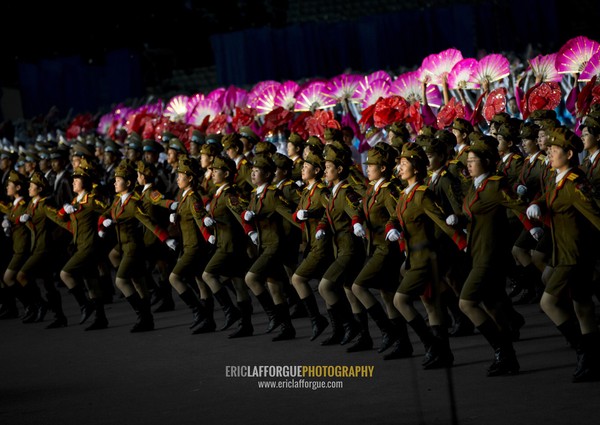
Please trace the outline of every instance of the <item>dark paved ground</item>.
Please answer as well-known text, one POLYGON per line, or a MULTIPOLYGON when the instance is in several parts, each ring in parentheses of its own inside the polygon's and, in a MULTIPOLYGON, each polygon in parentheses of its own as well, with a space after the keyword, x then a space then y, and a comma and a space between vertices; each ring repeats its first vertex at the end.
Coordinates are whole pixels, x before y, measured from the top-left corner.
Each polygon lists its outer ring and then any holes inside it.
MULTIPOLYGON (((416 352, 412 359, 386 361, 375 351, 347 354, 344 347, 323 347, 308 340, 310 331, 308 319, 295 319, 297 340, 272 343, 270 335, 265 335, 266 318, 255 301, 254 324, 258 331, 255 337, 227 340, 228 331, 204 335, 191 335, 188 326, 192 315, 178 299, 175 311, 155 315, 157 330, 137 335, 128 332, 135 319, 126 301, 118 298, 106 308, 111 327, 103 331, 87 332, 78 324, 79 312, 74 300, 62 289, 70 326, 63 329, 45 330, 49 317, 43 323, 24 325, 18 319, 0 321, 0 425, 182 424, 207 425, 218 424, 410 424, 593 424, 600 422, 600 383, 572 384, 570 378, 576 357, 536 305, 517 306, 528 321, 516 346, 522 370, 519 376, 488 378, 484 373, 492 358, 492 351, 480 335, 451 339, 456 366, 449 370, 423 371, 420 366, 423 351, 411 332, 416 352), (365 365, 374 367, 373 378, 342 378, 342 389, 258 389, 259 378, 226 378, 226 367, 239 365, 365 365)), ((379 331, 371 324, 376 347, 380 340, 379 331)), ((222 323, 222 313, 219 308, 216 312, 217 322, 222 323)))

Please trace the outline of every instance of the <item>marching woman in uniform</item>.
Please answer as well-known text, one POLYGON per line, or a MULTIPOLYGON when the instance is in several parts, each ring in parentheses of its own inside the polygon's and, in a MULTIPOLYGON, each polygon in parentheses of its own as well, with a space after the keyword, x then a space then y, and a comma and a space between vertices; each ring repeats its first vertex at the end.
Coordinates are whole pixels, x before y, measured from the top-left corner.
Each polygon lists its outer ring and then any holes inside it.
POLYGON ((97 199, 92 192, 93 186, 93 181, 90 174, 91 170, 79 167, 75 169, 72 175, 73 183, 73 191, 76 196, 71 203, 66 203, 58 212, 51 208, 47 208, 47 213, 49 218, 72 233, 75 252, 63 267, 60 273, 61 279, 79 304, 81 311, 80 324, 84 323, 94 311, 95 315, 93 323, 84 329, 87 331, 103 329, 109 326, 104 309, 103 295, 99 283, 97 255, 100 241, 97 232, 98 217, 106 210, 107 205, 97 199), (84 287, 86 288, 89 296, 89 301, 86 296, 84 287))
POLYGON ((133 333, 154 330, 154 322, 151 310, 149 293, 145 278, 144 249, 144 235, 140 223, 150 230, 162 242, 166 241, 168 236, 167 232, 161 228, 142 210, 143 204, 138 195, 133 192, 134 187, 137 180, 137 173, 132 163, 124 159, 116 168, 115 175, 114 189, 116 194, 113 204, 99 219, 99 236, 103 237, 107 229, 111 227, 115 229, 117 244, 109 253, 109 258, 113 266, 117 269, 115 283, 138 316, 138 320, 131 329, 133 333))
POLYGON ((30 201, 24 214, 20 216, 20 221, 30 230, 32 251, 30 256, 17 274, 17 279, 24 288, 34 284, 33 290, 38 308, 37 322, 42 320, 46 309, 45 303, 40 297, 35 278, 42 278, 49 307, 55 314, 55 320, 46 327, 47 329, 63 327, 67 326, 67 320, 62 309, 61 295, 56 287, 52 278, 50 263, 51 259, 50 253, 52 242, 52 227, 54 223, 47 219, 46 206, 49 184, 43 173, 37 170, 31 175, 29 190, 30 201))
POLYGON ((595 241, 590 230, 594 228, 600 230, 600 210, 592 196, 591 186, 582 171, 578 169, 578 155, 583 149, 583 143, 577 135, 567 128, 559 127, 550 132, 548 143, 552 166, 557 172, 554 183, 550 185, 544 197, 537 200, 527 210, 527 215, 534 219, 548 219, 552 235, 553 249, 552 263, 553 272, 546 286, 540 302, 541 308, 557 327, 572 347, 576 349, 578 360, 573 376, 573 382, 582 382, 600 379, 600 335, 595 315, 592 279, 595 241), (565 307, 565 301, 573 304, 573 309, 565 307))
POLYGON ((506 209, 510 208, 536 239, 540 238, 541 228, 532 226, 523 214, 526 205, 510 193, 506 177, 494 175, 499 157, 496 138, 485 136, 471 145, 467 165, 474 184, 466 194, 463 204, 463 211, 467 219, 468 249, 472 259, 472 268, 462 288, 459 304, 462 310, 469 318, 495 351, 495 356, 493 362, 486 372, 488 376, 510 375, 518 373, 520 368, 512 343, 514 330, 510 324, 510 301, 506 293, 506 263, 512 260, 510 249, 513 242, 507 230, 509 226, 506 209))
MULTIPOLYGON (((399 283, 402 256, 398 242, 400 234, 395 211, 398 195, 397 188, 389 182, 395 162, 395 149, 383 142, 368 150, 366 159, 367 175, 370 183, 362 202, 362 217, 366 232, 367 248, 367 261, 352 285, 352 291, 366 310, 363 315, 369 314, 382 333, 382 340, 377 352, 381 353, 394 345, 393 355, 387 357, 387 359, 412 356, 412 346, 408 336, 406 322, 401 314, 393 305, 394 295, 399 283), (378 289, 386 308, 387 313, 371 292, 371 288, 378 289), (389 146, 390 151, 382 146, 389 146)), ((372 348, 372 341, 359 338, 353 346, 349 347, 348 351, 359 351, 372 348)))
MULTIPOLYGON (((14 170, 9 170, 6 189, 7 195, 13 202, 7 203, 0 202, 0 212, 5 215, 2 224, 3 231, 8 237, 12 237, 12 250, 13 254, 11 260, 4 273, 3 280, 12 296, 20 300, 27 311, 22 320, 27 323, 36 317, 38 310, 31 302, 30 287, 26 290, 21 285, 17 284, 17 273, 25 263, 30 252, 30 233, 26 226, 19 218, 26 213, 27 203, 25 196, 27 192, 26 181, 26 177, 20 173, 14 170)), ((6 316, 17 317, 16 307, 13 303, 15 309, 6 316)))
POLYGON ((254 226, 257 231, 252 231, 248 234, 258 249, 258 255, 245 277, 245 282, 261 304, 269 319, 268 333, 281 324, 281 332, 272 341, 286 340, 295 338, 296 332, 292 324, 288 304, 285 298, 283 283, 288 277, 283 265, 287 247, 282 236, 284 233, 282 220, 287 220, 295 224, 292 218, 292 210, 280 191, 272 183, 276 167, 272 159, 266 155, 255 155, 252 171, 252 180, 257 189, 253 190, 248 209, 242 214, 245 222, 254 226))
POLYGON ((236 162, 231 158, 218 156, 212 161, 212 177, 216 190, 209 207, 208 215, 203 219, 204 225, 213 232, 209 239, 217 248, 205 268, 202 277, 212 291, 215 298, 222 307, 225 315, 225 323, 220 330, 225 330, 241 319, 238 329, 228 337, 235 338, 253 335, 253 327, 251 322, 252 304, 244 278, 249 266, 250 260, 246 253, 247 233, 251 231, 252 227, 242 222, 241 215, 246 210, 248 203, 238 187, 233 183, 236 175, 236 162), (236 295, 237 307, 232 303, 227 287, 223 284, 227 279, 231 279, 236 295))
MULTIPOLYGON (((186 156, 179 158, 177 170, 177 183, 181 193, 175 212, 170 214, 170 221, 178 226, 180 230, 182 250, 174 267, 169 277, 169 281, 186 305, 193 311, 193 322, 190 328, 194 329, 193 334, 212 332, 217 328, 213 315, 213 299, 211 290, 202 279, 202 272, 210 257, 210 247, 202 232, 203 227, 203 219, 206 213, 204 204, 199 193, 195 190, 201 172, 195 160, 186 156), (186 282, 186 278, 194 279, 199 288, 200 300, 194 290, 186 282)), ((165 242, 173 250, 177 249, 176 239, 170 239, 165 242)), ((165 206, 170 205, 170 202, 166 202, 165 206)))
POLYGON ((292 283, 301 301, 304 305, 310 319, 312 327, 311 341, 315 340, 325 330, 329 323, 319 310, 313 290, 309 284, 310 279, 320 279, 323 275, 333 260, 333 252, 330 235, 320 239, 315 238, 316 229, 325 212, 326 196, 329 192, 326 185, 322 181, 324 167, 322 158, 310 152, 304 159, 302 170, 302 179, 305 184, 296 211, 292 217, 301 225, 305 247, 303 259, 296 269, 292 277, 292 283))
POLYGON ((325 214, 317 227, 315 236, 318 240, 331 234, 334 250, 334 260, 325 272, 317 287, 326 304, 332 325, 332 334, 320 343, 322 345, 344 345, 350 342, 360 333, 364 340, 370 339, 366 314, 361 314, 365 309, 352 292, 351 287, 362 267, 365 259, 365 249, 362 239, 366 234, 360 220, 360 196, 346 180, 352 166, 351 154, 332 143, 326 146, 324 150, 325 170, 324 175, 331 189, 325 205, 325 214))
POLYGON ((401 192, 396 208, 396 213, 401 225, 406 255, 403 277, 395 295, 394 304, 421 340, 426 350, 422 365, 424 369, 430 369, 453 366, 454 357, 449 346, 447 329, 444 324, 440 300, 440 283, 438 257, 443 254, 439 248, 444 245, 437 242, 436 227, 440 229, 462 249, 466 246, 466 239, 463 233, 455 230, 446 224, 446 216, 436 201, 434 194, 424 183, 427 173, 428 158, 423 148, 414 143, 405 144, 401 154, 400 177, 407 182, 407 187, 401 192), (413 304, 414 297, 420 297, 429 320, 429 327, 413 304))

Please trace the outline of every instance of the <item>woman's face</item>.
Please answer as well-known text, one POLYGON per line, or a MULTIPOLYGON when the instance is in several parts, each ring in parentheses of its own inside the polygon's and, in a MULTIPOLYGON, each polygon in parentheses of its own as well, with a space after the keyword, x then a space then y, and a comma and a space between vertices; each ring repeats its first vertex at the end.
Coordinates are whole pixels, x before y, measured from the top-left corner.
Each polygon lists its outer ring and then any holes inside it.
POLYGON ((562 148, 558 146, 553 145, 549 146, 548 150, 550 158, 551 167, 557 170, 562 171, 569 167, 571 159, 573 155, 573 151, 570 150, 566 151, 562 148))
POLYGON ((257 187, 269 182, 269 179, 271 175, 271 173, 261 168, 255 167, 253 167, 251 173, 251 180, 253 185, 257 186, 257 187))
POLYGON ((34 198, 40 195, 43 189, 36 184, 32 182, 31 181, 28 190, 29 196, 32 198, 34 198))
POLYGON ((287 145, 287 153, 288 157, 292 158, 298 155, 300 150, 297 146, 290 142, 288 142, 287 145))
POLYGON ((535 140, 529 139, 523 139, 522 142, 522 146, 523 150, 527 155, 531 155, 536 153, 539 149, 538 145, 535 140))
POLYGON ((73 180, 72 184, 73 190, 74 193, 79 194, 83 193, 85 189, 84 188, 83 180, 81 178, 75 177, 73 180))
POLYGON ((326 161, 325 164, 325 168, 324 175, 327 182, 333 182, 339 179, 340 170, 339 169, 334 163, 330 161, 326 161))
POLYGON ((401 158, 400 162, 399 175, 401 179, 407 181, 416 177, 416 171, 412 164, 411 163, 407 158, 401 158))
POLYGON ((584 127, 582 131, 581 136, 584 145, 584 149, 589 151, 590 150, 594 150, 598 148, 599 138, 590 133, 587 127, 584 127))
POLYGON ((115 189, 115 193, 120 194, 128 193, 130 185, 130 181, 126 180, 122 177, 116 177, 115 180, 114 185, 115 189))
POLYGON ((178 173, 177 178, 177 182, 178 188, 183 190, 187 189, 191 187, 191 183, 193 179, 193 177, 188 175, 184 173, 178 173))
POLYGON ((508 141, 502 135, 498 134, 496 137, 498 141, 498 150, 501 156, 503 156, 509 153, 510 149, 510 145, 508 141))
POLYGON ((538 145, 540 149, 541 150, 546 151, 548 147, 547 145, 548 137, 548 136, 544 130, 539 130, 538 135, 538 145))
POLYGON ((302 180, 306 182, 312 180, 316 178, 316 168, 311 164, 307 162, 304 162, 301 171, 301 176, 302 180))
POLYGON ((367 167, 367 176, 370 182, 371 181, 376 181, 383 177, 383 171, 385 167, 375 164, 368 164, 367 167))
POLYGON ((471 177, 474 178, 481 176, 485 173, 485 169, 481 159, 475 153, 469 152, 467 160, 467 168, 471 177))
POLYGON ((438 170, 443 166, 445 161, 444 162, 443 156, 436 152, 434 153, 428 153, 427 156, 429 160, 428 170, 434 171, 438 170))
POLYGON ((200 164, 201 168, 205 169, 205 170, 209 168, 212 163, 213 159, 213 156, 210 156, 206 154, 201 154, 200 159, 200 164))
POLYGON ((217 185, 222 184, 226 182, 226 178, 229 176, 229 172, 221 169, 217 169, 213 168, 212 171, 212 178, 213 182, 217 185))
POLYGON ((19 187, 15 185, 15 183, 11 181, 10 180, 7 184, 7 195, 10 197, 14 197, 17 195, 19 187))

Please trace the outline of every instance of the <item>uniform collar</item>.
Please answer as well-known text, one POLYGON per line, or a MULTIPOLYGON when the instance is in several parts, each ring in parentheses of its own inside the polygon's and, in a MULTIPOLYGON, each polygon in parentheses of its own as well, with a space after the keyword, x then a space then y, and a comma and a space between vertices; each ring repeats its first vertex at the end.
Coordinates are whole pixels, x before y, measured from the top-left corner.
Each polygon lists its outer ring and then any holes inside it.
POLYGON ((569 172, 572 168, 568 168, 568 169, 560 173, 557 173, 555 180, 556 184, 558 184, 569 172))
POLYGON ((490 173, 486 173, 476 177, 473 181, 473 182, 475 189, 479 189, 479 188, 485 179, 489 177, 490 173))

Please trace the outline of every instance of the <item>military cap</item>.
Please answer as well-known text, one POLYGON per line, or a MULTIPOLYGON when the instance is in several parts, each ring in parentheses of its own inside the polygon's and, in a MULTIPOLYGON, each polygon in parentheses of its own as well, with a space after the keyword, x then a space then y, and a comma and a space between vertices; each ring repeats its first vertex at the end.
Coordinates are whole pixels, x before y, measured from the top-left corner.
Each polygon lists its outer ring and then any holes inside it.
POLYGON ((142 139, 140 135, 137 132, 133 131, 132 132, 128 134, 125 140, 126 144, 128 144, 132 142, 136 142, 141 143, 142 139))
POLYGON ((11 159, 12 161, 16 161, 18 157, 18 156, 17 152, 7 150, 4 150, 0 151, 0 159, 11 159))
POLYGON ((433 135, 419 134, 415 139, 415 143, 420 146, 431 143, 431 141, 434 137, 433 135))
POLYGON ((74 169, 74 170, 72 174, 72 178, 83 178, 92 179, 92 170, 90 169, 79 166, 74 169))
POLYGON ((469 134, 474 131, 473 130, 473 126, 470 122, 463 118, 455 118, 451 126, 451 129, 455 129, 461 132, 469 134))
POLYGON ((583 127, 593 128, 597 130, 600 130, 600 117, 593 115, 589 115, 589 114, 585 116, 581 125, 581 129, 585 128, 583 127))
POLYGON ((310 154, 309 152, 304 161, 316 167, 321 168, 319 169, 324 170, 324 162, 323 158, 319 155, 311 152, 310 154))
POLYGON ((193 176, 198 176, 200 172, 200 169, 197 161, 191 157, 185 156, 181 156, 178 161, 177 172, 180 173, 193 176))
POLYGON ((128 149, 131 149, 136 151, 141 152, 143 148, 141 139, 136 138, 128 138, 126 142, 127 142, 126 145, 128 149))
POLYGON ((448 148, 448 152, 450 153, 454 148, 457 144, 457 140, 455 135, 450 131, 444 130, 439 130, 435 132, 434 137, 435 139, 440 141, 445 144, 448 148))
POLYGON ((176 138, 175 134, 167 130, 162 132, 161 137, 162 143, 168 146, 170 141, 175 138, 176 138))
POLYGON ((473 132, 469 134, 468 138, 470 145, 473 145, 475 143, 484 139, 484 134, 478 131, 473 131, 473 132))
POLYGON ((247 126, 243 126, 239 128, 238 133, 241 137, 245 138, 254 145, 261 141, 260 140, 259 136, 249 127, 247 126))
POLYGON ((145 152, 153 152, 160 153, 164 151, 164 149, 156 140, 152 139, 144 139, 142 142, 142 150, 145 152))
POLYGON ((73 156, 86 157, 92 157, 93 155, 91 151, 89 150, 87 146, 81 143, 77 142, 72 147, 72 154, 73 156))
POLYGON ((68 153, 69 155, 68 149, 61 147, 56 147, 58 148, 53 148, 50 152, 50 158, 51 160, 56 159, 62 159, 66 160, 68 157, 68 153))
POLYGON ((95 137, 95 142, 94 146, 97 148, 104 148, 106 141, 103 140, 99 137, 95 137))
POLYGON ((232 148, 236 149, 240 153, 243 149, 243 143, 238 133, 233 133, 232 134, 228 134, 223 137, 221 141, 224 150, 226 150, 232 148))
POLYGON ((441 139, 437 138, 430 138, 428 142, 422 145, 423 148, 426 154, 432 154, 447 155, 454 148, 445 142, 441 139))
POLYGON ((255 153, 258 154, 272 154, 276 152, 277 150, 276 146, 272 143, 267 141, 261 141, 256 144, 255 149, 255 153))
POLYGON ((558 120, 554 119, 546 118, 548 119, 542 119, 538 120, 538 124, 541 130, 548 132, 559 126, 560 124, 558 120))
POLYGON ((136 176, 136 170, 133 165, 129 160, 122 160, 115 169, 115 177, 120 177, 126 180, 135 180, 136 176))
POLYGON ((279 168, 285 170, 291 170, 293 167, 293 161, 286 155, 284 155, 278 152, 274 152, 272 156, 272 159, 278 169, 279 168))
POLYGON ((219 143, 206 143, 201 146, 200 153, 206 155, 215 157, 219 155, 222 151, 222 145, 219 143))
POLYGON ((333 162, 334 164, 339 165, 346 167, 350 166, 352 162, 352 158, 351 157, 346 150, 340 148, 338 143, 331 143, 326 145, 323 151, 323 157, 325 161, 333 162))
POLYGON ((509 122, 511 118, 511 117, 508 113, 504 112, 499 112, 494 115, 490 121, 490 124, 494 123, 495 124, 500 126, 509 122))
POLYGON ((229 172, 229 178, 233 178, 237 172, 237 167, 235 161, 228 157, 220 156, 216 156, 210 167, 210 168, 214 169, 218 169, 229 172))
POLYGON ((220 134, 208 134, 205 138, 205 143, 208 144, 216 144, 221 145, 223 136, 220 134))
POLYGON ((432 137, 434 136, 436 131, 437 131, 436 128, 430 125, 424 125, 421 129, 419 133, 419 135, 429 136, 432 137))
POLYGON ((155 177, 157 174, 156 166, 153 164, 147 163, 141 160, 136 162, 136 171, 142 174, 143 175, 150 177, 155 177))
POLYGON ((174 137, 169 140, 168 145, 168 149, 172 149, 180 153, 184 153, 187 154, 188 152, 185 146, 181 140, 177 138, 174 137))
POLYGON ((190 142, 193 143, 200 144, 204 144, 205 142, 205 136, 199 130, 195 129, 194 129, 190 137, 190 142))
POLYGON ((371 165, 385 166, 389 166, 391 162, 390 160, 391 156, 388 151, 383 148, 379 147, 371 147, 367 152, 367 157, 364 164, 371 165))
POLYGON ((395 122, 389 126, 388 131, 392 132, 395 136, 403 138, 406 142, 409 139, 410 135, 408 130, 405 124, 401 122, 395 122))
POLYGON ((32 183, 39 187, 43 190, 47 189, 49 187, 49 183, 43 172, 42 172, 38 170, 34 171, 29 180, 32 183))
POLYGON ((498 134, 507 140, 514 141, 519 138, 520 128, 512 122, 508 121, 500 125, 498 129, 498 134))
POLYGON ((498 161, 499 157, 498 146, 499 144, 497 139, 491 136, 487 135, 483 135, 481 138, 472 143, 470 147, 470 151, 473 152, 479 156, 486 158, 493 162, 498 161))
POLYGON ((556 120, 557 118, 556 112, 554 110, 540 109, 534 111, 530 113, 529 118, 533 121, 549 119, 556 120))
POLYGON ((301 149, 303 148, 305 143, 301 136, 299 134, 295 133, 291 133, 287 140, 288 143, 292 143, 295 146, 301 149))
POLYGON ((575 152, 575 153, 579 153, 583 151, 583 143, 580 137, 576 135, 573 131, 563 126, 561 126, 552 130, 549 136, 547 144, 552 145, 559 146, 566 150, 571 150, 575 152))
POLYGON ((40 160, 46 160, 50 159, 50 150, 45 148, 40 148, 38 152, 38 156, 40 160))
POLYGON ((8 179, 7 181, 19 186, 24 187, 27 180, 25 176, 15 170, 10 170, 9 172, 8 179))
POLYGON ((306 144, 307 146, 311 146, 311 149, 317 149, 322 152, 324 146, 322 141, 316 136, 311 136, 307 139, 306 144))
POLYGON ((34 163, 38 161, 39 159, 38 155, 34 152, 30 151, 26 151, 24 157, 24 162, 30 163, 34 163))
POLYGON ((327 141, 343 141, 343 133, 341 129, 333 128, 325 128, 323 135, 324 139, 327 141))
POLYGON ((402 151, 400 155, 401 158, 413 159, 418 161, 422 163, 426 166, 429 164, 429 160, 423 148, 419 145, 415 143, 408 143, 403 146, 402 151))
POLYGON ((521 125, 520 129, 520 133, 519 135, 522 140, 536 140, 538 137, 538 135, 540 127, 536 124, 532 122, 525 122, 521 125))
POLYGON ((252 167, 255 168, 254 167, 263 169, 267 171, 274 172, 276 168, 276 166, 273 160, 271 157, 264 155, 259 155, 255 156, 252 163, 252 167))
POLYGON ((116 155, 121 155, 120 146, 116 144, 113 140, 107 140, 104 146, 104 151, 113 153, 116 155))

